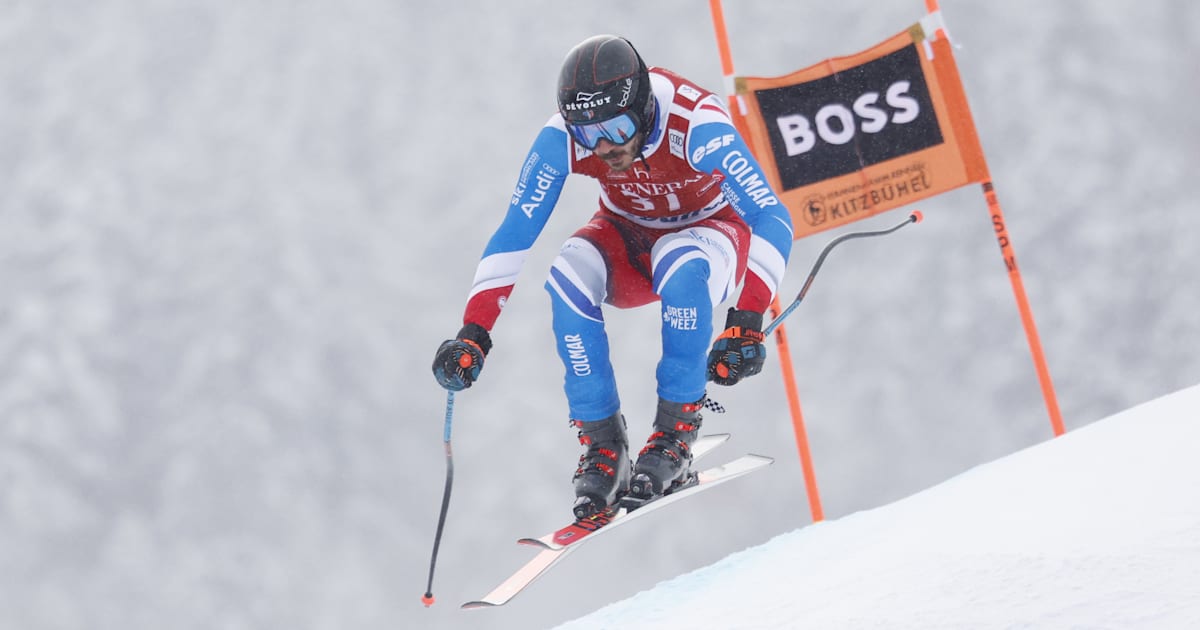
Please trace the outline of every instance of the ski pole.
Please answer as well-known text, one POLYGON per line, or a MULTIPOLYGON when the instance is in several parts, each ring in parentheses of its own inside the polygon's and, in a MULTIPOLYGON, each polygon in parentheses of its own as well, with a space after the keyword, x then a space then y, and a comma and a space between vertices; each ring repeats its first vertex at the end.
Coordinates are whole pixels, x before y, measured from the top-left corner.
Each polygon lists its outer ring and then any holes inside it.
POLYGON ((427 588, 421 599, 426 608, 432 606, 435 601, 432 592, 432 585, 437 557, 444 526, 446 520, 451 493, 453 477, 453 460, 451 442, 451 433, 454 398, 454 392, 448 390, 444 426, 444 445, 447 467, 444 492, 432 550, 427 588))
POLYGON ((792 312, 797 308, 807 293, 825 259, 833 248, 840 243, 851 239, 885 235, 894 232, 911 223, 919 223, 923 217, 919 211, 913 211, 904 221, 888 229, 875 231, 863 231, 844 234, 834 239, 826 245, 820 253, 801 290, 791 304, 777 317, 766 328, 763 332, 764 338, 770 335, 779 324, 792 312))

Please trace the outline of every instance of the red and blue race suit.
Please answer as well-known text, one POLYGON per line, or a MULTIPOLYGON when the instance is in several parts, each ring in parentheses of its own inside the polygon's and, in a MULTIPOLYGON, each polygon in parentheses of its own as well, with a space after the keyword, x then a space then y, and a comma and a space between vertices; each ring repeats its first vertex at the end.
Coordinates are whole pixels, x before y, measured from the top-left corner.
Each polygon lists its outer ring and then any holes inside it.
POLYGON ((600 184, 599 211, 563 245, 545 284, 552 301, 557 348, 565 368, 565 389, 572 419, 587 421, 610 417, 620 407, 601 304, 624 308, 660 301, 662 312, 662 355, 656 371, 659 396, 674 402, 695 402, 705 394, 707 350, 713 334, 713 308, 730 297, 741 282, 737 309, 765 312, 784 274, 793 236, 791 220, 717 96, 669 71, 651 67, 650 76, 658 114, 639 161, 625 172, 613 172, 602 159, 572 141, 559 114, 552 116, 536 138, 523 166, 504 219, 489 241, 478 265, 463 320, 491 330, 512 290, 527 255, 554 210, 567 176, 573 173, 595 178, 600 184))

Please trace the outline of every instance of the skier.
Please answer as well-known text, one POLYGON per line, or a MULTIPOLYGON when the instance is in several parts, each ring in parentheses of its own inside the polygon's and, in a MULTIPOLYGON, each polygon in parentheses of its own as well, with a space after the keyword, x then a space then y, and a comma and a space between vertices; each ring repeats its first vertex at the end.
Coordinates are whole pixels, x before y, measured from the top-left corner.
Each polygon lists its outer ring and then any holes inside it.
POLYGON ((616 35, 595 35, 568 52, 558 80, 558 110, 542 128, 525 160, 505 217, 485 247, 467 302, 460 332, 437 349, 432 369, 440 386, 455 392, 474 383, 493 344, 489 334, 512 290, 526 256, 555 207, 568 174, 583 174, 600 182, 599 210, 566 241, 551 266, 545 287, 550 297, 557 350, 566 370, 564 386, 571 423, 585 449, 573 478, 576 497, 573 513, 580 519, 602 512, 626 495, 641 502, 659 496, 688 480, 692 445, 701 426, 707 379, 728 386, 761 371, 764 359, 763 316, 782 278, 792 243, 792 221, 717 96, 668 70, 648 67, 629 41, 616 35), (662 353, 656 369, 658 401, 652 432, 633 465, 610 356, 601 304, 623 309, 661 301, 662 353), (736 306, 728 309, 724 330, 709 349, 714 309, 742 283, 736 306))

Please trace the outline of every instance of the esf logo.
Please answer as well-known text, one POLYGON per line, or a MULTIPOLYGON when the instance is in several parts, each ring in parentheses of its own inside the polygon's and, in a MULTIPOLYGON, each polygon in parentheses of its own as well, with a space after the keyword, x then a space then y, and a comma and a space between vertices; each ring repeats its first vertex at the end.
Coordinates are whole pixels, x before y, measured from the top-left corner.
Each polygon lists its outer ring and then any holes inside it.
POLYGON ((726 134, 711 139, 706 143, 694 149, 691 158, 692 164, 697 164, 707 155, 714 153, 724 147, 728 146, 734 142, 734 134, 726 134))
POLYGON ((840 103, 826 104, 815 113, 815 127, 805 115, 795 114, 776 117, 776 123, 789 157, 808 152, 816 146, 819 139, 834 145, 842 145, 852 141, 858 131, 873 134, 883 131, 889 123, 901 125, 915 121, 921 112, 920 103, 910 95, 911 81, 901 80, 891 84, 884 93, 882 104, 879 92, 867 92, 855 99, 850 107, 840 103))

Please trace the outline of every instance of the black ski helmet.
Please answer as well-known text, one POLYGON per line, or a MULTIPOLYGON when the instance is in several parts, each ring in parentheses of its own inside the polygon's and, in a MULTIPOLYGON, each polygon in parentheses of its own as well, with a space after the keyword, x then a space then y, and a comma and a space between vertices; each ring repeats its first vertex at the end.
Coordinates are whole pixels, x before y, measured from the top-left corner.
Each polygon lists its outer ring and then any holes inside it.
POLYGON ((655 120, 656 107, 652 92, 647 66, 629 41, 621 37, 612 35, 596 35, 585 40, 569 51, 563 63, 557 87, 558 109, 568 125, 586 124, 605 121, 627 112, 634 118, 645 141, 655 120))

